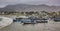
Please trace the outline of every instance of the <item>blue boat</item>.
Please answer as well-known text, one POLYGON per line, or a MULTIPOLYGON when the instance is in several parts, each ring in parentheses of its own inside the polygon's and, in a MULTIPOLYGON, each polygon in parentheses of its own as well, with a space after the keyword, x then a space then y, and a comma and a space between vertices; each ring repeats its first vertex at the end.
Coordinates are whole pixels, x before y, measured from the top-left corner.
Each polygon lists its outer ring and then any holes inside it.
POLYGON ((58 16, 54 18, 55 23, 56 22, 60 22, 60 16, 58 16))
POLYGON ((28 18, 17 18, 14 20, 12 21, 16 22, 20 22, 26 24, 30 24, 41 23, 47 23, 47 20, 46 22, 47 19, 42 19, 35 17, 30 17, 28 18))
POLYGON ((22 18, 21 23, 28 24, 35 24, 36 22, 36 21, 29 19, 23 19, 22 18))
POLYGON ((20 22, 22 21, 20 20, 24 18, 15 18, 14 20, 13 18, 13 22, 20 22))

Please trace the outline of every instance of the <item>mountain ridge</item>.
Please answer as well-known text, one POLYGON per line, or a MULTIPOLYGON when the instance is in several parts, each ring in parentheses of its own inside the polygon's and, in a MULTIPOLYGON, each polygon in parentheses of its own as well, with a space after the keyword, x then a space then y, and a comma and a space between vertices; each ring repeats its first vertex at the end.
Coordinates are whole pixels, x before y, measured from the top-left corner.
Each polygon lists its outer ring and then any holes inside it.
POLYGON ((15 11, 20 12, 24 11, 22 12, 26 12, 27 10, 27 12, 32 11, 39 11, 37 12, 42 11, 48 11, 48 12, 52 11, 50 12, 55 11, 60 11, 60 6, 50 6, 42 4, 43 5, 32 5, 22 4, 19 4, 15 5, 9 5, 3 8, 0 8, 0 12, 3 11, 14 12, 15 11))

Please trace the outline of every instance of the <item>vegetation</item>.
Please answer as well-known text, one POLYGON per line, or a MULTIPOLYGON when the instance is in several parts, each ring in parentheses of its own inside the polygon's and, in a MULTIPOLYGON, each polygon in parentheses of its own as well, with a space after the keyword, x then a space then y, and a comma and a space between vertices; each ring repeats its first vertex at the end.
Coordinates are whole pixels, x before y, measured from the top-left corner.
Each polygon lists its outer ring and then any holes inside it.
POLYGON ((1 12, 0 15, 12 15, 16 16, 14 15, 18 16, 23 15, 28 16, 32 15, 40 17, 44 17, 48 15, 52 17, 56 16, 60 16, 60 11, 58 12, 53 12, 41 11, 39 12, 35 11, 37 12, 32 11, 28 12, 10 12, 4 11, 6 12, 1 12))

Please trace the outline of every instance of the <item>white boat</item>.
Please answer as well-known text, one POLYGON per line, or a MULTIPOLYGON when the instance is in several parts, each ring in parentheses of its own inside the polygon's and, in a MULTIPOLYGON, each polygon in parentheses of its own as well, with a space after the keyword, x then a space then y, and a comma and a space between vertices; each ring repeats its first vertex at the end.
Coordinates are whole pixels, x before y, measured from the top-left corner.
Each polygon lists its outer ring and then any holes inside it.
POLYGON ((0 29, 9 25, 13 22, 13 19, 6 17, 1 16, 0 19, 0 29))

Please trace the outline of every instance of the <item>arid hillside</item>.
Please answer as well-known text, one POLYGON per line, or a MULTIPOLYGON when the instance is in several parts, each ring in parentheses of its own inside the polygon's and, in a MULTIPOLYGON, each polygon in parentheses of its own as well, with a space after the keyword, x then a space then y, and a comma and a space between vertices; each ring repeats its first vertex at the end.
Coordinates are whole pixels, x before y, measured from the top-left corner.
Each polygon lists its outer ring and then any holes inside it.
POLYGON ((0 8, 0 12, 5 11, 12 12, 13 11, 14 12, 15 11, 19 12, 24 11, 22 12, 31 11, 39 11, 37 12, 42 11, 46 11, 50 12, 55 11, 60 11, 60 6, 53 6, 41 5, 32 5, 22 4, 19 4, 15 5, 9 5, 3 8, 0 8))

